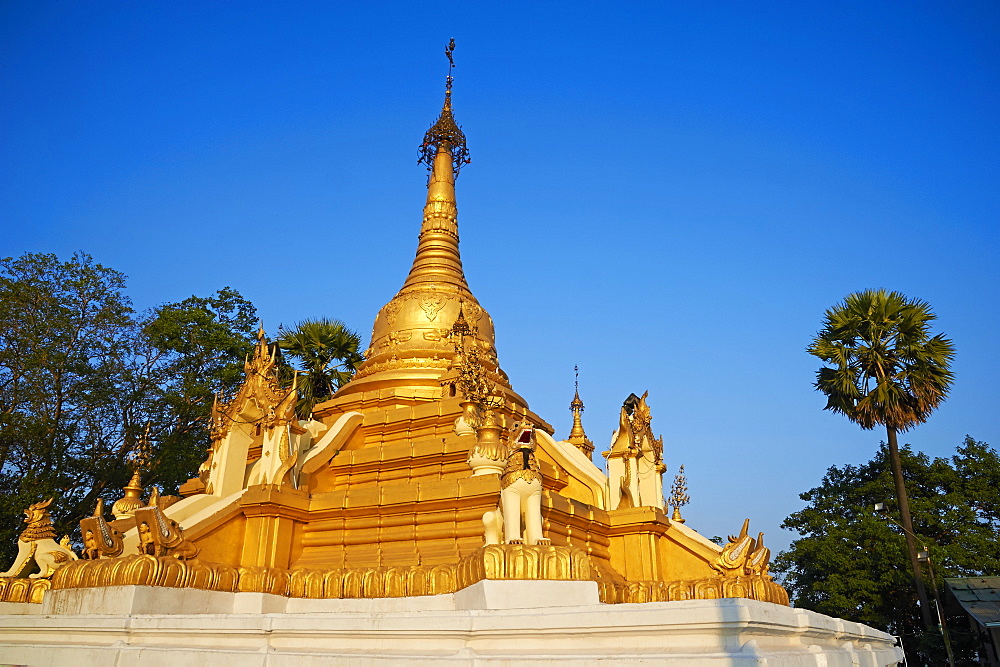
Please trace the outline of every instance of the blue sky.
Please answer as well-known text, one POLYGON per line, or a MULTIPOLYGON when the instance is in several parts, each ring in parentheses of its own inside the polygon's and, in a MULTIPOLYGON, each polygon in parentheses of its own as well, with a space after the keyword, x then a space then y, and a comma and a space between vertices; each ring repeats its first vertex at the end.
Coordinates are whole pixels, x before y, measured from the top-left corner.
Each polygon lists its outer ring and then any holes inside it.
POLYGON ((957 350, 955 390, 931 420, 902 438, 930 455, 949 455, 967 433, 998 447, 998 211, 1000 207, 1000 5, 991 2, 573 3, 3 2, 0 12, 0 256, 82 250, 129 276, 129 292, 140 309, 231 285, 256 304, 270 331, 305 317, 338 316, 367 335, 377 310, 402 284, 415 249, 426 180, 415 150, 441 105, 447 38, 457 39, 455 105, 474 159, 458 180, 463 259, 471 288, 495 320, 501 361, 520 394, 565 437, 569 427, 574 364, 579 364, 585 426, 600 452, 607 447, 624 397, 649 389, 654 429, 665 435, 667 480, 685 463, 692 498, 687 523, 708 536, 735 532, 746 514, 778 549, 794 537, 777 527, 830 465, 867 461, 882 438, 826 411, 811 384, 817 362, 804 352, 825 310, 853 291, 880 286, 930 301, 957 350))

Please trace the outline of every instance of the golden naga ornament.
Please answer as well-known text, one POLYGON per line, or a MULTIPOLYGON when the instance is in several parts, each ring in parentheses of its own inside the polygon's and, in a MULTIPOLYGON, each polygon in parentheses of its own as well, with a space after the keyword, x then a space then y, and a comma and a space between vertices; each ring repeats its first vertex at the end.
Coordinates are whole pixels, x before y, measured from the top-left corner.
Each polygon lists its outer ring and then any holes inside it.
POLYGON ((94 515, 80 521, 80 530, 84 546, 82 557, 89 560, 96 560, 100 558, 114 558, 121 555, 125 549, 121 532, 116 528, 109 526, 104 517, 104 508, 103 499, 98 499, 94 515))
POLYGON ((158 490, 155 486, 148 506, 135 510, 136 529, 139 543, 137 548, 140 554, 155 556, 170 556, 183 560, 192 559, 197 556, 199 549, 195 544, 184 538, 183 531, 177 522, 167 518, 158 505, 159 497, 158 490))

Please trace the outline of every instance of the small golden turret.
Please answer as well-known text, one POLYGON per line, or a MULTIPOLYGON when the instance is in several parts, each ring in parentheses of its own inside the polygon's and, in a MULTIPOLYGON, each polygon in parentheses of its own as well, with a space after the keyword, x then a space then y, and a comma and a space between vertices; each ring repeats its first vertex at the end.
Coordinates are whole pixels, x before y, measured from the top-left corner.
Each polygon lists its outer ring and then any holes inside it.
POLYGON ((573 424, 567 441, 575 446, 583 452, 588 458, 591 457, 594 450, 594 446, 591 440, 587 437, 582 424, 581 416, 585 408, 584 404, 579 395, 578 386, 578 366, 574 366, 574 370, 576 374, 575 383, 575 395, 573 400, 570 405, 570 409, 573 415, 573 424))
POLYGON ((149 435, 151 425, 147 423, 144 433, 140 438, 137 446, 133 453, 132 460, 133 474, 128 484, 123 488, 124 496, 114 503, 111 510, 116 519, 122 519, 132 517, 136 509, 145 505, 141 498, 144 489, 141 483, 141 473, 148 464, 151 458, 149 435))
POLYGON ((136 468, 130 481, 123 489, 125 495, 114 503, 112 507, 112 513, 116 519, 123 519, 131 517, 138 508, 146 505, 141 499, 143 488, 141 484, 140 470, 136 468))

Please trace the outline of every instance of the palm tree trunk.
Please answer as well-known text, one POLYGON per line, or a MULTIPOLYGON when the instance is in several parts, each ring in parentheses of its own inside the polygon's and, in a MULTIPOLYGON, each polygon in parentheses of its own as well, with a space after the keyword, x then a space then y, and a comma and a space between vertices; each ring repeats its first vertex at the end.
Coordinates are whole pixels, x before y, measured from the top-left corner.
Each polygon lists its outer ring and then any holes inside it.
POLYGON ((920 605, 921 615, 925 628, 929 631, 933 631, 935 627, 930 605, 924 581, 921 565, 918 559, 907 495, 903 478, 898 448, 896 430, 887 426, 887 431, 890 463, 894 481, 896 494, 907 546, 913 572, 916 590, 920 605))

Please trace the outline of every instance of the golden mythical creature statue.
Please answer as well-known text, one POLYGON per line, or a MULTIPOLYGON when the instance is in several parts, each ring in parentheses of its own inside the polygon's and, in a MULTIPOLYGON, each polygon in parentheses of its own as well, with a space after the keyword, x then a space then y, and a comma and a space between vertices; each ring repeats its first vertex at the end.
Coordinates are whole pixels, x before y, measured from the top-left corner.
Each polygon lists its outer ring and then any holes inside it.
POLYGON ((18 552, 14 563, 6 572, 0 573, 1 577, 24 577, 33 565, 37 565, 39 572, 26 575, 30 578, 49 578, 61 565, 78 558, 69 545, 68 536, 59 543, 55 542, 56 535, 48 508, 54 499, 50 498, 46 501, 33 504, 24 511, 26 527, 19 537, 18 544, 18 552))
POLYGON ((663 460, 663 439, 655 436, 651 428, 651 412, 647 403, 648 391, 639 397, 631 393, 620 410, 619 427, 614 433, 611 447, 604 455, 608 461, 609 493, 610 509, 650 506, 662 509, 664 505, 662 489, 662 475, 666 470, 663 460))

